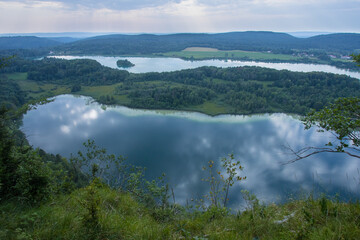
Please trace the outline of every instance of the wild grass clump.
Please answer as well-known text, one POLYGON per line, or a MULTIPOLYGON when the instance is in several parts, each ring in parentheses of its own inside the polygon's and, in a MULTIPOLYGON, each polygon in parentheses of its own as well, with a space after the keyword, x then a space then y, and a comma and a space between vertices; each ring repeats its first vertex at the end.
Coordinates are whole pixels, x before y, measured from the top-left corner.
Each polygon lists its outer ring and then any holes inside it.
POLYGON ((3 203, 0 207, 0 239, 357 239, 360 234, 360 202, 342 202, 324 196, 317 199, 310 197, 300 200, 292 200, 284 204, 262 204, 253 196, 253 205, 248 205, 245 210, 234 213, 225 208, 213 206, 205 210, 197 210, 190 212, 180 207, 173 214, 170 206, 166 216, 161 218, 130 194, 117 191, 103 184, 93 185, 95 189, 93 198, 88 198, 89 187, 79 189, 68 195, 62 195, 37 207, 11 202, 3 203), (78 202, 85 199, 90 202, 95 198, 96 215, 92 215, 91 208, 78 202))

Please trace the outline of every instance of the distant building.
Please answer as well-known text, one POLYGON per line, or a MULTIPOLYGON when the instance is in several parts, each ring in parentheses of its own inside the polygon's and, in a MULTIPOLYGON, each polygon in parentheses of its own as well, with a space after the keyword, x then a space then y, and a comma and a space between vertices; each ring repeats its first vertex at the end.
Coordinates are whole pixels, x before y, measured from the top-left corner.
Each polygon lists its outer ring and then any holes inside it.
POLYGON ((353 58, 350 56, 341 56, 341 59, 351 60, 353 58))

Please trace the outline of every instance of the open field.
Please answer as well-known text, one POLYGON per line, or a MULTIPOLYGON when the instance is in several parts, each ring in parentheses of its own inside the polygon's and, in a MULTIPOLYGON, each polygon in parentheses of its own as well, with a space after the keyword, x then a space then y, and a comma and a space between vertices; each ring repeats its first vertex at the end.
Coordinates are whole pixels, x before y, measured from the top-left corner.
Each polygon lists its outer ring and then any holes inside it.
POLYGON ((10 74, 6 74, 7 78, 10 80, 26 80, 27 78, 27 73, 12 73, 10 74))
POLYGON ((296 57, 291 55, 281 54, 276 54, 269 52, 254 52, 237 50, 227 51, 221 51, 216 49, 208 48, 200 48, 192 47, 190 48, 186 48, 185 50, 177 52, 173 52, 163 53, 162 56, 172 57, 176 57, 195 60, 219 58, 224 59, 241 59, 246 60, 244 59, 253 60, 270 60, 291 61, 296 61, 301 59, 300 57, 296 57))

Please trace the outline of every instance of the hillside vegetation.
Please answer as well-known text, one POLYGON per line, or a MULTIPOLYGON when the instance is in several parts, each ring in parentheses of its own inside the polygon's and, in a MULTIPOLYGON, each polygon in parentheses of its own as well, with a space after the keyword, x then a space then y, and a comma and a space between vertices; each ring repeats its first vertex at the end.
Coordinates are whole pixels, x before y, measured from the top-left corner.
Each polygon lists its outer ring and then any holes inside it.
POLYGON ((86 221, 89 213, 85 203, 89 201, 88 188, 84 188, 76 190, 70 194, 56 196, 52 199, 38 206, 30 207, 18 204, 14 202, 2 203, 0 207, 0 238, 5 239, 157 239, 221 239, 225 240, 234 239, 275 239, 279 240, 298 239, 343 239, 356 240, 360 234, 360 224, 358 218, 360 214, 360 203, 344 203, 325 198, 315 199, 311 197, 301 200, 294 200, 282 205, 263 205, 254 197, 244 211, 233 213, 221 208, 210 208, 204 211, 197 210, 190 212, 186 208, 176 205, 163 208, 148 208, 143 204, 139 202, 129 193, 123 193, 105 186, 96 186, 94 198, 99 200, 97 207, 97 216, 95 224, 86 221))
MULTIPOLYGON (((240 162, 232 154, 221 159, 224 174, 213 172, 213 161, 203 168, 209 175, 203 182, 208 185, 208 193, 183 206, 177 204, 164 175, 154 180, 145 180, 143 168, 131 165, 124 157, 107 154, 106 149, 96 146, 92 139, 84 143, 85 151, 72 155, 70 159, 46 153, 40 149, 32 149, 19 129, 22 115, 40 104, 47 104, 48 100, 39 100, 39 96, 47 96, 73 89, 81 92, 83 88, 96 90, 103 94, 106 87, 112 96, 105 97, 106 101, 116 101, 115 96, 125 96, 132 100, 146 99, 156 104, 167 104, 171 107, 182 106, 203 100, 209 101, 223 91, 225 99, 235 99, 240 106, 243 102, 254 103, 259 90, 270 93, 276 91, 285 101, 279 103, 279 107, 286 107, 290 96, 296 96, 295 102, 306 98, 305 105, 312 99, 319 100, 328 95, 328 101, 340 94, 359 96, 359 80, 337 75, 317 73, 301 74, 258 68, 234 68, 230 69, 204 68, 168 73, 130 74, 126 72, 102 67, 94 61, 84 60, 71 61, 48 59, 41 61, 32 61, 17 59, 8 67, 1 69, 1 87, 0 132, 0 239, 170 239, 354 239, 358 239, 360 232, 360 202, 356 201, 341 202, 339 196, 332 197, 310 193, 282 204, 264 204, 246 189, 241 192, 245 203, 241 209, 231 210, 226 207, 230 186, 246 179, 242 174, 240 162), (121 91, 130 91, 125 95, 121 95, 121 91), (89 80, 93 73, 98 77, 89 80), (27 102, 32 98, 37 100, 32 103, 27 102)), ((338 124, 336 120, 335 132, 340 131, 340 138, 354 136, 355 148, 359 146, 356 127, 338 124)), ((350 103, 350 114, 346 107, 346 113, 353 118, 354 109, 350 103)), ((358 113, 354 111, 355 115, 354 123, 358 123, 358 113)), ((338 151, 351 146, 346 143, 338 151)), ((359 103, 358 97, 349 101, 359 103)), ((336 115, 340 120, 348 116, 336 115)), ((328 126, 324 123, 321 127, 327 130, 328 126)))

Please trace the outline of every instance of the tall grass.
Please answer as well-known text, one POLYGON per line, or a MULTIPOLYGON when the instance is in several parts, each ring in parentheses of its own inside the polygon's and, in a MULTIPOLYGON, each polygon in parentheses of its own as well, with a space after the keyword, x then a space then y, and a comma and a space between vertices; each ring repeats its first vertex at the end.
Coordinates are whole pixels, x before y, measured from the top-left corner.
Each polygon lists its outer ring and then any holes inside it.
POLYGON ((31 207, 13 202, 3 203, 0 207, 0 239, 359 239, 360 233, 360 203, 342 202, 324 197, 315 200, 312 196, 301 200, 293 200, 284 204, 277 204, 263 205, 253 197, 253 204, 249 204, 247 209, 241 212, 233 213, 218 207, 213 206, 203 211, 198 210, 190 212, 179 206, 176 211, 170 211, 171 215, 163 218, 166 214, 154 214, 155 210, 147 207, 135 200, 129 193, 122 193, 105 186, 97 186, 96 193, 99 200, 98 225, 89 230, 89 225, 84 224, 84 219, 88 213, 86 208, 79 203, 79 199, 86 199, 87 188, 79 189, 68 195, 59 196, 46 203, 36 207, 31 207))

